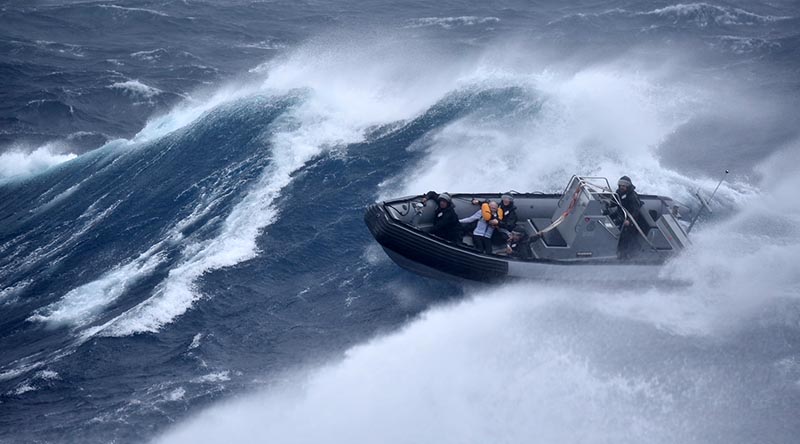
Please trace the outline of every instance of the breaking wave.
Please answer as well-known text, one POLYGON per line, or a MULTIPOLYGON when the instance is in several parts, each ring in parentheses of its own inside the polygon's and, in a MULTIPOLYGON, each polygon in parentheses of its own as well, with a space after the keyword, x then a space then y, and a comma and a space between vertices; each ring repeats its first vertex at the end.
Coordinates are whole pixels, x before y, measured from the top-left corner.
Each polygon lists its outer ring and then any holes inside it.
POLYGON ((337 76, 321 76, 316 68, 318 51, 300 52, 292 58, 268 71, 264 83, 224 88, 202 101, 186 103, 168 114, 153 120, 126 145, 134 151, 169 136, 228 103, 245 102, 251 97, 295 97, 299 103, 289 108, 270 125, 261 142, 269 148, 269 164, 245 194, 222 220, 215 236, 196 240, 183 237, 183 228, 194 224, 216 205, 216 200, 227 196, 228 190, 219 189, 195 206, 195 211, 170 229, 167 236, 133 260, 117 266, 96 279, 69 291, 59 300, 38 311, 28 319, 53 325, 70 324, 81 329, 82 340, 98 334, 105 336, 124 336, 145 332, 154 332, 184 313, 202 296, 195 281, 209 271, 231 266, 255 257, 259 252, 255 239, 278 217, 279 211, 273 203, 291 181, 294 173, 314 157, 362 141, 366 130, 376 125, 412 117, 426 108, 438 95, 428 96, 420 102, 419 96, 395 98, 391 107, 387 107, 392 79, 372 90, 350 85, 355 71, 331 58, 321 63, 339 63, 337 76), (166 278, 154 288, 153 295, 109 320, 98 324, 96 315, 115 302, 133 285, 155 272, 167 259, 166 249, 181 245, 180 259, 170 267, 166 278), (321 83, 339 84, 339 88, 322 88, 321 83))
POLYGON ((32 151, 26 151, 19 149, 13 149, 0 154, 0 183, 10 180, 23 178, 46 170, 52 167, 76 158, 78 156, 71 153, 62 153, 56 144, 40 146, 32 151))

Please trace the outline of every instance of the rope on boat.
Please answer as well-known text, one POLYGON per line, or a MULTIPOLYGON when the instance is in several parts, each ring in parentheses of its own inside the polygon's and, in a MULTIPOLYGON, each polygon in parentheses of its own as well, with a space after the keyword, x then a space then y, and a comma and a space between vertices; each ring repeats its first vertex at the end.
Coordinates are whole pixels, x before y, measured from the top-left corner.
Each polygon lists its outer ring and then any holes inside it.
MULTIPOLYGON (((591 188, 600 189, 600 192, 605 192, 606 188, 595 185, 580 179, 580 182, 573 195, 570 203, 567 209, 555 220, 549 225, 536 233, 539 236, 551 231, 560 225, 572 211, 577 203, 579 197, 584 188, 591 188)), ((659 251, 647 237, 633 216, 624 207, 616 194, 617 193, 610 192, 610 194, 625 216, 626 220, 630 220, 640 235, 653 250, 659 251)))
POLYGON ((572 211, 577 203, 579 195, 583 189, 583 184, 581 183, 576 189, 575 193, 573 193, 572 199, 567 209, 554 221, 550 225, 546 227, 541 230, 537 231, 536 235, 540 236, 554 229, 563 222, 566 218, 572 211))

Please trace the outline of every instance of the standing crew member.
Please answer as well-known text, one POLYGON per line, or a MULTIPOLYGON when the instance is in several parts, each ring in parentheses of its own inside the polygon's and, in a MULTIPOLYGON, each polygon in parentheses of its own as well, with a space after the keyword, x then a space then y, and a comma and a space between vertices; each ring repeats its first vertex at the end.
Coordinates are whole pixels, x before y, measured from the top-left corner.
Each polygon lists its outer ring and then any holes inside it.
MULTIPOLYGON (((615 191, 623 207, 631 217, 635 218, 638 223, 641 219, 639 215, 642 204, 631 180, 628 176, 622 176, 618 182, 618 189, 615 191)), ((636 245, 636 240, 639 235, 638 231, 629 217, 625 217, 620 227, 621 231, 618 247, 618 255, 620 259, 626 259, 630 258, 636 245)))

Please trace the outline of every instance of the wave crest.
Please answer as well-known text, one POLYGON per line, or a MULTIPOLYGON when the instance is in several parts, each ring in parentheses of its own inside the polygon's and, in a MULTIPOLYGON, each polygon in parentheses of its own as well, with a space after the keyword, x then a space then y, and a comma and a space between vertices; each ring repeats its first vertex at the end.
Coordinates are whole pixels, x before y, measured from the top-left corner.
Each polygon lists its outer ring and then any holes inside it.
POLYGON ((23 178, 43 172, 55 166, 76 158, 78 155, 71 153, 62 153, 63 147, 53 144, 47 144, 30 151, 26 151, 22 149, 14 149, 0 154, 0 183, 23 178))

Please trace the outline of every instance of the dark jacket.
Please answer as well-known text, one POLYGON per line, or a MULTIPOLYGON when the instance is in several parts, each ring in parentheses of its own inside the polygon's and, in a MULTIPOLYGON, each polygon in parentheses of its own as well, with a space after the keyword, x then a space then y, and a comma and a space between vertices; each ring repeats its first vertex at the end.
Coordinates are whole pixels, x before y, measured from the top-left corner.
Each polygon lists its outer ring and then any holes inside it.
POLYGON ((628 190, 623 194, 619 189, 615 192, 619 197, 622 204, 628 212, 635 216, 637 215, 642 205, 642 203, 633 186, 632 189, 628 190))
POLYGON ((445 208, 437 208, 434 215, 433 228, 430 233, 449 241, 457 243, 461 234, 461 228, 459 219, 451 203, 445 208))
POLYGON ((508 240, 508 246, 511 247, 512 251, 509 255, 516 258, 523 259, 530 259, 532 256, 530 245, 530 238, 526 235, 520 239, 516 241, 508 240))
MULTIPOLYGON (((624 193, 619 189, 615 192, 619 198, 622 205, 632 217, 636 219, 637 223, 642 224, 643 220, 640 215, 640 209, 643 205, 638 195, 635 190, 635 187, 632 187, 624 193)), ((625 217, 621 211, 618 211, 614 218, 618 225, 622 225, 624 223, 625 217)))
POLYGON ((518 222, 517 209, 513 202, 509 206, 505 206, 502 202, 498 205, 503 211, 503 218, 499 222, 498 227, 512 232, 518 222))

